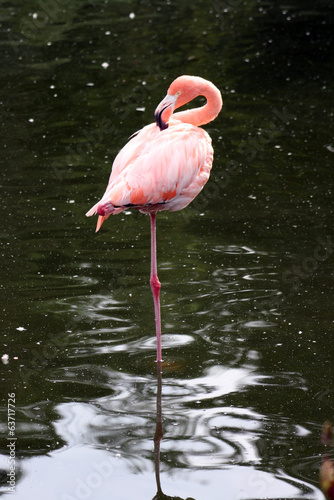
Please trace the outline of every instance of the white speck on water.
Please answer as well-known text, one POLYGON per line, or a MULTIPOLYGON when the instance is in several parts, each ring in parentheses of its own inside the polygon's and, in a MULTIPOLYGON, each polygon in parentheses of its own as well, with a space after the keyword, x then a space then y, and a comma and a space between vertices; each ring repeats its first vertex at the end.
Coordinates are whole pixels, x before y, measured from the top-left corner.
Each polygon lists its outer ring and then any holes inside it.
POLYGON ((136 13, 131 12, 129 15, 130 20, 131 19, 134 19, 136 17, 135 14, 136 13))
POLYGON ((19 331, 26 331, 26 328, 25 328, 21 326, 19 327, 17 327, 16 330, 19 331))
POLYGON ((104 62, 100 65, 105 69, 107 69, 109 67, 109 63, 108 62, 104 62))
POLYGON ((9 355, 7 354, 3 354, 5 355, 2 355, 1 359, 3 363, 4 364, 8 364, 9 360, 9 355))

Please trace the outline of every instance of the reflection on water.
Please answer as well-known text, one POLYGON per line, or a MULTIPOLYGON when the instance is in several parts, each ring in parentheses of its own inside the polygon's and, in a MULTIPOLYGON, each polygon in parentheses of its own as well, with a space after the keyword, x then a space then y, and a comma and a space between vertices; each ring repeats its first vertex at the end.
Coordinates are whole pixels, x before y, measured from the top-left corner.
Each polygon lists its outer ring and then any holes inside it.
MULTIPOLYGON (((284 473, 281 463, 284 453, 275 456, 275 452, 284 451, 284 446, 291 446, 291 436, 302 439, 310 433, 304 426, 293 426, 286 417, 279 422, 278 416, 263 415, 253 410, 224 404, 224 399, 236 391, 245 391, 252 380, 250 367, 238 376, 231 374, 231 381, 219 370, 212 370, 200 380, 187 382, 170 377, 158 367, 156 375, 141 377, 105 370, 106 384, 96 378, 95 383, 110 387, 108 395, 84 402, 65 401, 56 407, 58 417, 53 419, 54 431, 62 445, 55 451, 50 450, 45 457, 28 457, 19 464, 22 474, 18 481, 17 498, 27 498, 27 490, 35 498, 58 498, 65 500, 93 495, 100 500, 109 498, 112 490, 112 498, 129 498, 136 487, 136 498, 149 499, 154 497, 153 446, 157 490, 156 499, 178 498, 185 499, 204 499, 209 486, 211 499, 220 498, 223 489, 227 498, 271 498, 274 490, 276 498, 322 498, 318 490, 305 481, 284 473), (51 475, 54 486, 51 495, 47 478, 51 475), (270 466, 264 464, 264 457, 270 454, 270 466), (174 387, 181 387, 184 395, 175 391, 174 387), (272 443, 273 434, 281 443, 272 443), (38 478, 33 471, 37 469, 41 474, 38 478), (213 400, 207 405, 210 395, 213 400)), ((49 404, 46 400, 28 414, 32 423, 27 432, 32 435, 34 418, 37 422, 49 404)), ((69 373, 67 383, 78 384, 78 380, 69 373)), ((309 460, 306 467, 316 466, 316 458, 311 465, 309 460)), ((89 383, 90 376, 87 372, 84 384, 89 383)))
MULTIPOLYGON (((221 498, 222 488, 228 498, 322 498, 320 492, 309 480, 311 472, 316 478, 319 462, 314 442, 316 426, 310 421, 293 418, 284 411, 288 403, 298 401, 304 408, 309 397, 309 382, 304 371, 290 370, 283 362, 284 333, 281 329, 280 316, 270 313, 255 320, 248 306, 261 295, 264 299, 274 290, 278 291, 276 273, 272 273, 271 259, 257 251, 244 253, 236 244, 232 249, 215 248, 208 255, 213 269, 206 279, 193 281, 186 269, 187 281, 181 286, 185 293, 177 301, 178 291, 166 284, 163 303, 166 326, 163 337, 164 357, 162 383, 155 370, 155 343, 150 291, 147 284, 143 284, 141 295, 135 291, 129 301, 124 300, 126 288, 105 293, 93 293, 101 284, 99 277, 90 294, 83 294, 81 281, 77 286, 76 295, 46 300, 55 317, 65 318, 67 341, 62 340, 63 357, 54 356, 51 349, 40 351, 43 371, 35 368, 35 376, 23 377, 32 367, 28 356, 21 361, 20 375, 30 392, 34 390, 36 377, 42 373, 50 392, 29 405, 20 408, 18 423, 20 442, 26 449, 25 457, 19 464, 17 498, 27 498, 27 490, 37 499, 49 494, 49 483, 43 477, 52 476, 54 499, 69 500, 85 495, 101 500, 110 498, 110 487, 116 499, 129 498, 135 487, 138 498, 152 499, 155 493, 154 466, 157 480, 157 498, 205 499, 209 490, 211 499, 221 498), (226 268, 213 259, 217 255, 223 259, 255 256, 259 267, 253 280, 253 262, 231 262, 226 268), (160 424, 160 408, 163 439, 159 442, 160 424), (303 451, 306 442, 311 451, 305 456, 303 451), (37 479, 36 470, 42 473, 43 479, 37 479)), ((46 348, 50 339, 35 338, 46 348)), ((11 357, 7 366, 15 370, 11 357)))

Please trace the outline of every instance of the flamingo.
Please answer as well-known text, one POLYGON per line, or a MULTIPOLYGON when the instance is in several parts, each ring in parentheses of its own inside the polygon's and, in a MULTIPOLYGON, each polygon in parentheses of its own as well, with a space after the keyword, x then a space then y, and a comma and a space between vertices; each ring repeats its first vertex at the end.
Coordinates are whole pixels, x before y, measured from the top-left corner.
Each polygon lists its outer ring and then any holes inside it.
MULTIPOLYGON (((319 473, 319 479, 321 488, 326 497, 330 500, 334 500, 334 463, 327 454, 323 454, 322 464, 319 473)), ((327 445, 333 445, 333 427, 331 421, 326 421, 323 426, 321 437, 322 444, 327 445)))
POLYGON ((199 193, 209 179, 213 158, 212 141, 207 132, 199 127, 215 119, 223 106, 221 94, 217 87, 209 81, 197 76, 184 75, 177 78, 171 83, 166 96, 157 107, 154 114, 155 122, 144 127, 132 136, 115 158, 107 187, 104 196, 86 213, 86 217, 98 214, 96 233, 110 214, 115 215, 127 209, 132 208, 150 216, 151 228, 151 263, 150 282, 154 302, 157 346, 157 363, 162 363, 161 347, 160 290, 161 286, 157 272, 156 237, 156 212, 168 210, 172 212, 185 208, 199 193), (204 96, 207 102, 201 107, 183 111, 173 114, 175 110, 196 98, 198 96, 204 96))
POLYGON ((330 500, 334 500, 334 464, 332 460, 326 455, 324 454, 322 464, 320 468, 319 475, 319 479, 321 488, 326 497, 330 500))

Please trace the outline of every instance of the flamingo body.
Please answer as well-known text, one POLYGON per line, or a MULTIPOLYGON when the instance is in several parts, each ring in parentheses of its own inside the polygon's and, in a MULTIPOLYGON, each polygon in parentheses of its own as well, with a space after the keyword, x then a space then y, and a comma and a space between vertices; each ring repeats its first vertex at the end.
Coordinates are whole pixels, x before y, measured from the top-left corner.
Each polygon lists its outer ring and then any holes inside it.
MULTIPOLYGON (((210 136, 201 128, 196 125, 196 109, 168 116, 168 127, 163 129, 154 123, 146 126, 134 135, 118 154, 114 161, 107 188, 101 200, 88 211, 86 215, 90 216, 97 213, 99 217, 96 232, 100 229, 103 222, 112 214, 117 214, 128 208, 133 208, 145 213, 155 213, 163 210, 176 211, 185 208, 199 193, 209 178, 213 157, 213 150, 210 136)), ((220 95, 218 89, 208 82, 198 77, 180 77, 174 83, 179 81, 178 88, 182 88, 183 79, 187 84, 198 81, 210 84, 216 91, 220 95)))
POLYGON ((209 178, 213 157, 213 150, 210 136, 202 129, 189 124, 171 120, 169 128, 162 131, 154 124, 148 125, 135 135, 118 154, 114 162, 106 191, 101 200, 89 211, 87 215, 99 214, 98 229, 110 214, 116 214, 130 207, 137 209, 143 213, 155 212, 164 210, 175 211, 185 208, 199 193, 209 178))

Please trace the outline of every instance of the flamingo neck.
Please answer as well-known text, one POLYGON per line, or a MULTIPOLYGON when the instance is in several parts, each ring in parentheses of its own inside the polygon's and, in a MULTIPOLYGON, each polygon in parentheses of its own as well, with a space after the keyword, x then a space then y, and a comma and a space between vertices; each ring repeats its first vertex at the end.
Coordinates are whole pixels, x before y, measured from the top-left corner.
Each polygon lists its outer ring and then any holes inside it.
MULTIPOLYGON (((207 100, 206 104, 201 107, 179 112, 172 114, 174 118, 182 122, 191 124, 197 126, 205 125, 215 119, 219 113, 222 107, 223 103, 221 95, 218 89, 212 84, 207 84, 203 89, 199 89, 197 94, 194 98, 198 96, 204 96, 207 100)), ((185 102, 190 102, 191 99, 185 102)))

